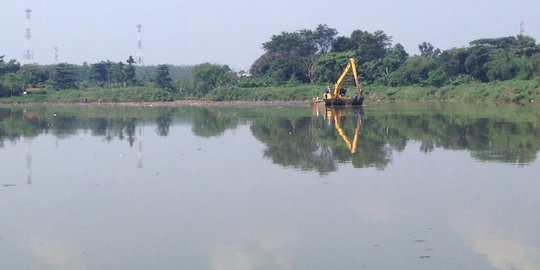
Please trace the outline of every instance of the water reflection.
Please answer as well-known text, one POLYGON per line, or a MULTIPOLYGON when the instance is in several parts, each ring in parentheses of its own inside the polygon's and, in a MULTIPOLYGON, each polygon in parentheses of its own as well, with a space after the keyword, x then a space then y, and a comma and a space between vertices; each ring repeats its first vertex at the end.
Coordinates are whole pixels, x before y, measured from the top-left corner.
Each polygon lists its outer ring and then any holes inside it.
POLYGON ((171 108, 163 108, 165 109, 159 111, 158 116, 156 120, 156 126, 157 124, 156 133, 160 136, 167 136, 169 133, 169 129, 172 122, 172 116, 174 112, 175 111, 171 108))
POLYGON ((394 151, 402 151, 409 141, 420 141, 419 151, 428 154, 438 148, 457 150, 468 150, 475 159, 483 161, 507 162, 522 165, 533 162, 540 147, 540 121, 537 107, 488 107, 481 110, 474 106, 413 106, 383 105, 365 108, 364 111, 352 110, 328 111, 312 111, 307 107, 280 108, 276 107, 255 108, 191 107, 132 108, 98 107, 36 107, 24 108, 16 107, 0 108, 0 147, 7 141, 15 142, 22 138, 31 138, 44 134, 52 134, 58 139, 68 138, 80 131, 90 130, 92 135, 101 137, 109 142, 115 139, 126 140, 132 148, 140 135, 136 133, 137 127, 147 124, 156 126, 155 134, 168 137, 171 125, 179 124, 190 125, 194 135, 204 137, 219 137, 227 130, 233 130, 242 124, 249 125, 253 135, 266 146, 264 156, 276 164, 324 174, 337 170, 340 163, 352 163, 354 167, 385 169, 391 162, 394 151))
POLYGON ((226 109, 218 110, 212 110, 208 108, 197 108, 193 113, 192 124, 192 128, 193 134, 203 137, 213 137, 222 135, 227 129, 236 129, 238 122, 238 116, 234 110, 224 110, 226 109))
MULTIPOLYGON (((315 123, 308 117, 295 115, 291 116, 283 115, 281 116, 268 117, 262 116, 254 119, 251 125, 252 134, 260 141, 266 145, 264 152, 264 156, 271 159, 274 163, 286 166, 298 168, 302 170, 313 170, 321 173, 325 173, 337 170, 337 161, 335 158, 335 149, 317 138, 315 123)), ((323 121, 319 121, 318 125, 324 125, 323 121)))
POLYGON ((311 107, 166 107, 150 108, 128 107, 10 107, 0 109, 0 203, 4 205, 0 225, 0 269, 149 269, 153 268, 220 269, 413 269, 457 268, 462 269, 538 269, 540 265, 539 203, 536 154, 539 148, 539 109, 534 107, 509 107, 382 104, 367 106, 363 110, 313 111, 311 107))
POLYGON ((362 125, 363 109, 361 108, 354 108, 350 109, 346 108, 325 108, 325 116, 330 125, 334 125, 339 134, 345 143, 351 154, 355 154, 357 149, 358 139, 362 125), (345 132, 342 126, 342 120, 346 112, 353 113, 356 119, 356 126, 351 140, 345 132))
POLYGON ((531 270, 540 269, 540 247, 536 246, 534 242, 529 239, 527 231, 513 231, 509 228, 502 225, 507 222, 502 223, 491 216, 489 220, 482 220, 486 214, 472 212, 467 210, 461 213, 451 221, 454 229, 461 234, 466 245, 470 247, 474 253, 485 256, 491 265, 496 269, 514 269, 531 270))

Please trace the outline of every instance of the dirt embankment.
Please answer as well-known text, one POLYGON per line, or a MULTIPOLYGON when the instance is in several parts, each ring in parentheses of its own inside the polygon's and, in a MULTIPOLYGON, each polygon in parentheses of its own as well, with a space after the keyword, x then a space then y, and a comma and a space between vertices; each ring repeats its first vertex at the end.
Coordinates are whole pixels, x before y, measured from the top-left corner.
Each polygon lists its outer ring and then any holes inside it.
POLYGON ((310 101, 248 101, 244 100, 236 101, 215 101, 193 100, 175 100, 177 101, 163 102, 95 102, 79 103, 86 105, 93 105, 116 106, 139 106, 148 107, 171 106, 262 106, 267 105, 306 106, 310 105, 310 101))

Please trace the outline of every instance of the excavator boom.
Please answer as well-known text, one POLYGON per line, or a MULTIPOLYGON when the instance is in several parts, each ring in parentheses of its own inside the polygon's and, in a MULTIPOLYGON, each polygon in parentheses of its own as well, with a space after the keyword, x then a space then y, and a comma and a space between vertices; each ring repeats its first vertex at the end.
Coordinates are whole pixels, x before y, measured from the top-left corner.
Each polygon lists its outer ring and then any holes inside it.
POLYGON ((362 106, 364 98, 362 95, 362 90, 360 85, 356 62, 354 58, 350 58, 345 68, 337 81, 334 86, 333 90, 328 86, 324 93, 323 98, 319 100, 319 97, 314 98, 311 105, 315 105, 320 103, 324 103, 326 107, 341 106, 362 106), (341 88, 341 87, 348 73, 352 71, 356 87, 356 94, 354 98, 346 97, 346 93, 341 88))
POLYGON ((333 97, 338 99, 341 95, 341 86, 344 80, 348 73, 352 70, 355 82, 357 94, 359 96, 361 96, 361 88, 359 82, 358 74, 355 61, 354 58, 350 58, 344 70, 334 86, 333 97))
POLYGON ((323 101, 326 107, 341 106, 361 106, 364 99, 362 95, 362 90, 359 82, 359 78, 355 60, 354 58, 350 58, 348 61, 346 66, 339 78, 335 84, 333 90, 328 87, 325 92, 321 101, 317 98, 313 100, 312 104, 316 104, 323 101), (354 98, 346 97, 346 93, 341 87, 345 79, 350 72, 352 71, 356 87, 356 94, 354 98))

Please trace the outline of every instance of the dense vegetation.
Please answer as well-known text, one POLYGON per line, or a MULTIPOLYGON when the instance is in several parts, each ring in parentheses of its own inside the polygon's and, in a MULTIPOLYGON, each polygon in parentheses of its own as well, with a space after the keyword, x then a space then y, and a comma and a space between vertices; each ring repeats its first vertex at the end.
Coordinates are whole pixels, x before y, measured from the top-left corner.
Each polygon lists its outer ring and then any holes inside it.
POLYGON ((6 60, 0 55, 0 97, 16 97, 31 92, 42 97, 25 98, 24 100, 52 100, 65 101, 90 100, 161 101, 190 98, 219 100, 252 99, 308 99, 320 92, 321 86, 335 82, 350 57, 357 58, 362 82, 368 86, 367 91, 372 97, 386 99, 483 99, 513 101, 538 99, 540 95, 540 47, 532 37, 523 35, 495 38, 485 38, 471 41, 469 46, 441 51, 428 42, 419 43, 419 54, 411 56, 400 43, 392 44, 392 38, 382 31, 369 32, 355 29, 349 36, 338 36, 338 31, 325 25, 318 25, 314 30, 306 29, 274 35, 262 45, 264 52, 252 65, 249 72, 234 72, 226 65, 206 63, 194 66, 180 66, 162 65, 146 67, 137 66, 130 55, 125 62, 102 61, 98 63, 78 65, 62 63, 47 66, 37 65, 22 65, 14 60, 6 60))
POLYGON ((324 25, 320 25, 314 30, 302 30, 290 33, 286 32, 273 36, 270 41, 263 44, 265 52, 252 66, 251 71, 257 77, 262 77, 275 83, 282 83, 292 80, 304 83, 326 83, 335 81, 350 57, 356 58, 360 64, 359 68, 364 82, 371 84, 394 86, 427 85, 438 86, 475 81, 488 82, 515 79, 528 80, 540 75, 540 48, 533 37, 524 36, 481 39, 470 42, 470 46, 465 48, 454 48, 442 52, 426 41, 419 45, 420 55, 410 56, 399 42, 393 46, 391 38, 382 31, 371 32, 356 30, 349 36, 337 36, 337 31, 324 25))

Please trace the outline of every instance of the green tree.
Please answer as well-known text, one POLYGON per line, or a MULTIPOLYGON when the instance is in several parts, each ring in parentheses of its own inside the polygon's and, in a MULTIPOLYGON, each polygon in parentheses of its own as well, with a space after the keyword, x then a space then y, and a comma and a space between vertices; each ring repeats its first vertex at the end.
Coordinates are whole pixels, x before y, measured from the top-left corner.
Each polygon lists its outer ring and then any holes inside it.
POLYGON ((57 90, 66 89, 74 89, 78 88, 77 68, 75 65, 63 63, 55 65, 52 73, 50 79, 52 87, 57 90))
POLYGON ((335 41, 332 46, 332 52, 339 52, 354 51, 356 47, 350 40, 350 37, 344 36, 340 36, 336 38, 335 41))
POLYGON ((494 48, 506 49, 506 50, 517 47, 519 44, 519 42, 517 38, 512 36, 507 36, 509 37, 493 38, 484 38, 472 41, 469 44, 474 47, 475 46, 484 46, 494 48))
POLYGON ((37 65, 27 64, 28 65, 23 65, 19 71, 20 74, 23 81, 25 85, 29 85, 36 86, 42 84, 47 80, 49 76, 47 72, 41 67, 37 65))
POLYGON ((519 77, 526 80, 532 79, 536 76, 540 77, 540 54, 536 54, 529 58, 522 58, 522 62, 520 66, 519 77))
POLYGON ((386 84, 389 76, 392 72, 396 71, 399 67, 403 65, 409 56, 402 45, 398 43, 393 48, 389 49, 387 53, 383 59, 374 60, 363 65, 360 71, 364 79, 369 83, 386 84))
POLYGON ((287 64, 282 59, 278 59, 268 52, 266 52, 261 56, 254 62, 250 68, 250 73, 252 73, 254 77, 259 78, 265 79, 273 84, 278 85, 290 78, 290 72, 287 68, 287 64))
POLYGON ((107 61, 103 61, 91 65, 92 73, 92 80, 99 85, 103 86, 104 84, 121 83, 126 83, 127 81, 124 72, 124 63, 120 62, 116 63, 108 60, 107 61))
POLYGON ((93 72, 92 67, 92 66, 88 64, 88 62, 84 61, 81 67, 80 65, 78 69, 79 71, 78 73, 79 81, 89 82, 92 81, 93 72))
POLYGON ((500 80, 506 80, 511 79, 515 77, 519 69, 518 64, 518 60, 515 54, 502 49, 496 49, 490 52, 490 60, 483 66, 486 70, 486 74, 487 78, 491 81, 500 80))
POLYGON ((359 74, 360 72, 360 76, 366 83, 370 84, 374 83, 374 81, 386 75, 385 68, 383 65, 383 59, 377 59, 361 64, 359 74))
POLYGON ((192 78, 194 90, 203 95, 207 93, 211 90, 219 87, 231 84, 232 78, 232 74, 230 68, 226 65, 220 65, 207 63, 203 63, 194 67, 192 71, 192 78))
POLYGON ((317 61, 320 56, 326 54, 330 49, 334 41, 337 31, 325 25, 318 25, 315 30, 304 29, 293 32, 282 32, 281 34, 272 36, 270 41, 263 43, 263 48, 266 52, 251 66, 251 73, 257 76, 266 76, 278 83, 297 79, 305 83, 315 81, 315 66, 317 61))
MULTIPOLYGON (((3 84, 1 77, 0 79, 0 97, 10 96, 9 95, 9 90, 7 90, 3 84)), ((2 145, 0 140, 0 146, 2 145)))
POLYGON ((492 48, 486 46, 478 45, 480 46, 475 46, 468 49, 468 56, 464 64, 466 69, 467 73, 474 77, 474 78, 484 82, 488 81, 487 74, 486 75, 485 65, 490 59, 490 53, 492 48))
POLYGON ((126 79, 124 75, 124 68, 125 64, 121 61, 117 63, 111 62, 110 65, 111 82, 115 83, 119 83, 123 84, 126 83, 126 79))
POLYGON ((307 57, 312 57, 316 51, 316 47, 310 47, 306 42, 308 31, 304 31, 286 32, 273 36, 270 41, 263 44, 263 48, 266 52, 262 59, 266 60, 265 67, 261 68, 268 70, 265 75, 269 75, 277 81, 283 82, 288 81, 291 77, 296 76, 302 78, 302 80, 306 82, 310 80, 304 75, 309 72, 306 70, 302 70, 303 65, 312 59, 304 59, 307 57))
POLYGON ((437 59, 437 63, 444 72, 450 77, 456 77, 462 74, 466 74, 467 72, 465 65, 466 59, 467 61, 468 53, 466 48, 451 48, 453 49, 446 50, 441 53, 437 59))
POLYGON ((348 62, 350 58, 354 57, 354 52, 350 51, 345 52, 341 52, 337 53, 334 52, 323 55, 319 58, 315 66, 315 75, 317 82, 325 84, 331 83, 335 83, 338 79, 348 62))
POLYGON ((428 72, 428 79, 427 77, 426 83, 434 86, 439 87, 443 86, 448 80, 448 77, 444 70, 440 67, 439 68, 433 69, 428 72))
POLYGON ((434 48, 432 44, 427 42, 422 42, 418 47, 421 54, 420 53, 421 56, 433 59, 437 58, 441 52, 441 50, 437 48, 437 49, 434 48))
POLYGON ((409 56, 404 47, 399 43, 398 42, 395 46, 390 49, 383 59, 383 66, 385 69, 385 73, 390 73, 396 70, 402 65, 403 65, 408 58, 409 56))
POLYGON ((1 76, 8 73, 14 73, 20 70, 20 65, 16 60, 12 59, 6 63, 3 59, 6 56, 0 55, 0 76, 1 76))
POLYGON ((536 44, 536 40, 533 38, 529 36, 523 35, 518 35, 517 38, 518 42, 517 51, 518 55, 521 55, 529 57, 540 52, 536 44))
POLYGON ((106 62, 102 61, 98 63, 96 63, 91 65, 92 69, 92 79, 97 83, 101 85, 105 83, 109 83, 110 81, 110 64, 106 62))
POLYGON ((127 60, 127 64, 123 69, 123 75, 128 85, 132 86, 137 84, 136 78, 136 74, 135 65, 134 67, 135 61, 131 54, 127 60))
POLYGON ((155 78, 155 82, 157 86, 157 87, 170 91, 172 91, 173 87, 172 86, 172 80, 169 73, 169 66, 165 64, 163 64, 157 66, 155 78))
POLYGON ((436 67, 435 60, 420 56, 412 56, 406 60, 404 64, 394 72, 390 74, 388 80, 388 84, 392 86, 399 86, 420 84, 424 83, 429 76, 429 72, 436 67))
POLYGON ((313 31, 308 35, 310 43, 314 44, 318 55, 322 55, 330 52, 332 48, 333 43, 335 42, 335 38, 337 34, 337 30, 329 27, 325 24, 319 24, 314 31, 313 31))
POLYGON ((3 76, 1 82, 3 90, 2 96, 17 96, 22 94, 24 90, 24 86, 25 84, 22 78, 21 73, 17 72, 18 73, 8 73, 3 76))
POLYGON ((176 91, 180 93, 184 96, 186 95, 193 94, 193 86, 191 82, 185 79, 179 79, 175 81, 174 80, 173 86, 176 91))
MULTIPOLYGON (((309 30, 305 30, 301 31, 304 40, 306 44, 304 44, 303 57, 300 58, 300 69, 304 71, 304 75, 306 76, 310 83, 314 82, 315 78, 315 66, 318 59, 323 55, 329 52, 337 34, 336 30, 325 25, 318 25, 314 31, 309 30)), ((295 74, 289 81, 293 80, 300 81, 300 78, 295 74)))
POLYGON ((391 37, 387 36, 383 31, 376 31, 372 33, 360 30, 356 30, 352 32, 350 37, 338 37, 335 41, 333 47, 333 52, 344 52, 351 51, 355 53, 353 57, 357 60, 359 67, 359 74, 363 80, 369 83, 375 82, 376 80, 383 81, 388 74, 396 69, 404 60, 407 56, 407 54, 401 45, 397 43, 394 48, 391 48, 391 37))
POLYGON ((349 38, 339 36, 334 44, 333 51, 336 52, 350 51, 351 50, 355 51, 355 57, 359 63, 364 63, 378 59, 384 58, 391 46, 391 37, 387 36, 384 32, 379 30, 372 33, 360 30, 354 30, 349 38))

